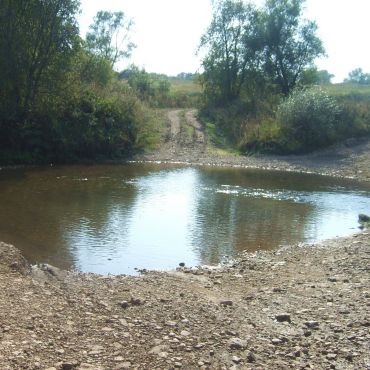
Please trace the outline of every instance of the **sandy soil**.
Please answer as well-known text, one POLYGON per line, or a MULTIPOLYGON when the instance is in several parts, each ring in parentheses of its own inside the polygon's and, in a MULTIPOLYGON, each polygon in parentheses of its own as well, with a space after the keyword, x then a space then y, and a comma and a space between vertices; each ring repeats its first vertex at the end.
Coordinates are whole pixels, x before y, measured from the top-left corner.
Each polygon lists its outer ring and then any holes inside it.
MULTIPOLYGON (((326 241, 313 245, 280 246, 276 251, 246 254, 221 266, 207 267, 179 267, 170 272, 146 272, 141 277, 118 276, 103 276, 67 272, 48 265, 30 266, 15 247, 0 242, 0 369, 262 369, 370 369, 370 234, 365 231, 349 237, 326 241)), ((250 157, 246 158, 216 155, 209 151, 206 138, 196 119, 196 111, 170 111, 166 139, 158 153, 137 158, 141 160, 161 160, 271 168, 300 171, 306 171, 367 179, 369 174, 370 142, 350 143, 304 157, 250 157)))

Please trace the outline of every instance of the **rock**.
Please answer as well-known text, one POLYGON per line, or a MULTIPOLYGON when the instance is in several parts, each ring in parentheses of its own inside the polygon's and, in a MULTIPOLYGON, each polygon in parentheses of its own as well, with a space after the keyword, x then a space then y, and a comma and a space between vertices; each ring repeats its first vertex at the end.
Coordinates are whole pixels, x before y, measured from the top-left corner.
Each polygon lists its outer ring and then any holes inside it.
POLYGON ((233 301, 231 300, 224 300, 220 302, 220 305, 225 306, 231 306, 233 305, 233 301))
POLYGON ((77 362, 63 362, 61 366, 62 370, 72 370, 77 367, 77 362))
POLYGON ((237 364, 239 364, 241 362, 241 358, 240 358, 237 356, 232 356, 232 361, 237 364))
POLYGON ((280 313, 282 314, 277 314, 275 317, 275 319, 279 322, 287 322, 291 323, 291 318, 290 314, 286 313, 280 313))
POLYGON ((145 303, 144 300, 140 299, 142 298, 131 297, 130 303, 134 306, 139 306, 144 304, 145 303))
POLYGON ((184 262, 180 262, 179 265, 181 267, 185 267, 185 263, 184 262))
POLYGON ((283 342, 281 340, 277 338, 274 338, 271 340, 272 344, 277 345, 281 344, 283 342))
POLYGON ((251 352, 249 352, 246 358, 248 363, 252 363, 256 362, 256 358, 254 354, 251 352))
POLYGON ((316 321, 307 321, 304 323, 306 327, 314 329, 314 328, 318 328, 319 327, 319 323, 316 321))
POLYGON ((370 217, 364 214, 359 214, 359 217, 358 215, 359 222, 364 222, 366 223, 370 222, 370 217))
POLYGON ((337 355, 333 353, 328 353, 326 357, 327 357, 328 360, 335 360, 337 357, 337 355))
POLYGON ((114 358, 115 363, 116 362, 120 362, 124 361, 124 358, 122 356, 118 356, 114 358))
POLYGON ((167 349, 167 346, 165 345, 158 345, 154 347, 149 351, 149 354, 157 354, 157 355, 167 349))
POLYGON ((132 365, 130 361, 126 361, 124 362, 119 365, 119 369, 121 370, 122 369, 129 369, 133 366, 132 365))
POLYGON ((165 325, 171 327, 176 327, 177 325, 177 323, 173 321, 169 321, 165 322, 165 325))
POLYGON ((124 300, 120 302, 119 304, 123 309, 124 307, 124 309, 129 307, 129 302, 124 300))
POLYGON ((175 368, 181 368, 183 366, 181 362, 175 362, 174 365, 175 368))
POLYGON ((243 349, 246 348, 247 344, 246 342, 239 338, 233 337, 235 338, 231 338, 228 342, 230 349, 235 349, 235 350, 239 349, 243 349))

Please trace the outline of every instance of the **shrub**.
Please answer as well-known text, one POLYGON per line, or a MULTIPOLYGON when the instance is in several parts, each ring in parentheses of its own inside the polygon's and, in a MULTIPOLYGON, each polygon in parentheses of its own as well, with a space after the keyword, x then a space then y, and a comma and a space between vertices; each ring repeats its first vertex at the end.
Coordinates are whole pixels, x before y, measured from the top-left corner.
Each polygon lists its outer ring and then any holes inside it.
POLYGON ((335 100, 320 89, 314 88, 305 90, 296 90, 284 101, 279 106, 277 112, 277 118, 280 122, 282 126, 282 133, 287 151, 296 152, 305 152, 326 146, 336 141, 338 137, 338 127, 340 124, 340 116, 341 112, 335 100))

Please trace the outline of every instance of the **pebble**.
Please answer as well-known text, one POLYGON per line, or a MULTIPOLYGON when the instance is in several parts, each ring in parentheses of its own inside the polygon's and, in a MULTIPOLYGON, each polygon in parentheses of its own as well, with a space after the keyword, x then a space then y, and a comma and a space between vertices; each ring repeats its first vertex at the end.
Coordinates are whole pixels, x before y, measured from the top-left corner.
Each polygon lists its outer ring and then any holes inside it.
POLYGON ((241 358, 238 357, 238 356, 234 356, 233 355, 232 360, 234 363, 239 364, 241 362, 241 358))
POLYGON ((280 313, 282 314, 277 314, 275 317, 275 319, 279 322, 289 322, 289 323, 291 322, 291 318, 290 314, 286 313, 280 313))
POLYGON ((239 338, 231 338, 228 343, 229 343, 229 347, 232 349, 244 349, 246 346, 246 342, 239 338))
POLYGON ((247 356, 247 359, 248 363, 252 363, 256 362, 256 358, 254 354, 255 353, 249 352, 247 356))
POLYGON ((319 327, 319 323, 316 321, 307 321, 304 323, 306 327, 311 328, 315 328, 319 327))
POLYGON ((144 300, 143 300, 140 298, 132 297, 130 301, 131 304, 135 306, 143 305, 144 304, 144 300))
POLYGON ((220 305, 225 306, 231 306, 233 305, 233 301, 231 300, 224 300, 220 302, 220 305))
POLYGON ((71 370, 75 368, 77 364, 75 361, 75 363, 69 362, 63 362, 61 366, 62 370, 71 370))
POLYGON ((281 344, 283 342, 281 340, 277 338, 274 338, 271 340, 272 344, 277 345, 281 344))

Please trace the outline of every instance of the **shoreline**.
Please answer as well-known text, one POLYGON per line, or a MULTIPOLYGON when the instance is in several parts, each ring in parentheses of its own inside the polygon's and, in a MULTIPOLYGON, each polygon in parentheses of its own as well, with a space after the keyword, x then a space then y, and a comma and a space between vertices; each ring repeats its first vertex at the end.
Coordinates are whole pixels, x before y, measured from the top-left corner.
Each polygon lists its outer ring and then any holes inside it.
POLYGON ((15 247, 0 243, 0 366, 5 369, 175 369, 285 369, 289 367, 323 369, 370 369, 369 338, 370 277, 368 263, 370 256, 370 232, 364 231, 347 237, 331 239, 314 244, 299 244, 291 246, 280 246, 277 250, 246 253, 222 266, 182 267, 167 272, 149 271, 139 276, 104 276, 88 273, 67 272, 47 265, 32 268, 15 247))
MULTIPOLYGON (((365 230, 346 237, 336 238, 312 244, 302 243, 273 250, 245 253, 221 266, 181 267, 171 271, 147 271, 139 276, 103 275, 63 271, 47 264, 32 268, 17 248, 0 242, 0 369, 82 370, 117 369, 272 369, 370 369, 370 316, 370 233, 365 230)), ((188 165, 206 165, 212 160, 213 165, 258 168, 280 171, 301 172, 349 178, 360 181, 370 181, 370 139, 350 147, 343 145, 304 156, 281 157, 263 156, 247 157, 225 156, 209 152, 204 141, 196 143, 178 139, 177 134, 157 152, 138 156, 136 160, 175 163, 175 159, 188 165)))

